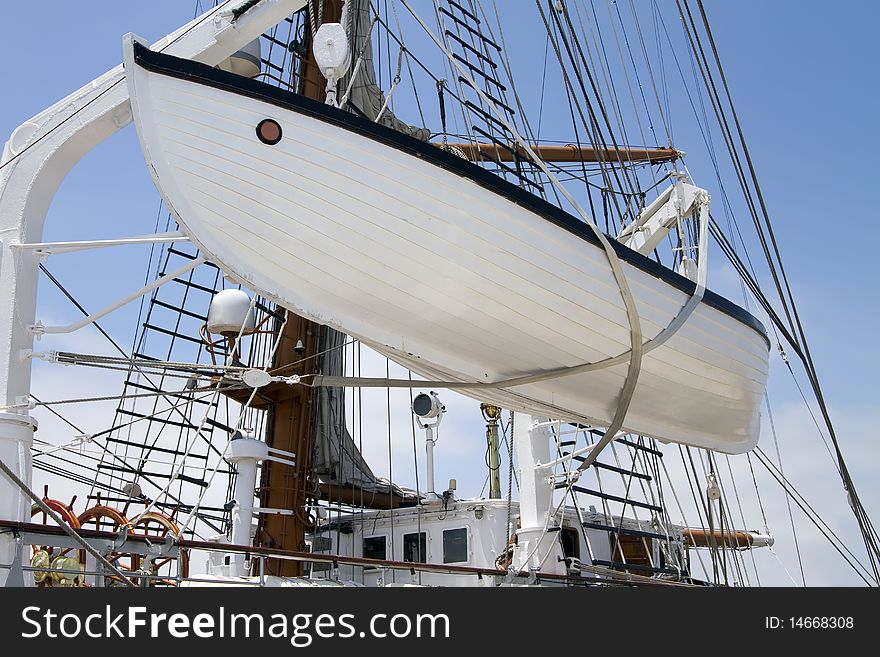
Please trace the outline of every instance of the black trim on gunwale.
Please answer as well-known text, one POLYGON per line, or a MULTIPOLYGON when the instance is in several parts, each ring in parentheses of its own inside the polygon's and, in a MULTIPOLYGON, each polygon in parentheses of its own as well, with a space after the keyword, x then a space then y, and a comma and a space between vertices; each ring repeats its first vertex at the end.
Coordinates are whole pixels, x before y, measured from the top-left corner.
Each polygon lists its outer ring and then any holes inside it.
MULTIPOLYGON (((201 63, 153 51, 142 44, 134 42, 134 61, 148 71, 201 84, 248 97, 303 114, 351 131, 429 162, 468 179, 491 191, 500 195, 577 236, 601 248, 598 238, 584 222, 547 201, 460 157, 429 143, 414 138, 357 115, 256 80, 226 72, 201 63)), ((610 243, 621 259, 688 294, 693 294, 696 284, 688 279, 622 244, 616 238, 609 236, 610 243)), ((770 348, 769 338, 763 324, 749 312, 725 298, 707 289, 702 301, 760 333, 770 348)))

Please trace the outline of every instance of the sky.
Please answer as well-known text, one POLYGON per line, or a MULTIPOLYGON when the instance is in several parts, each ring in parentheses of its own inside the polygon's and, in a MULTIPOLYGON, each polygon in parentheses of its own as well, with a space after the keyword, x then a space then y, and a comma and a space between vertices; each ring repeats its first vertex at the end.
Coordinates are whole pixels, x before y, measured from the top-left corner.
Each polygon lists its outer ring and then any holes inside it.
MULTIPOLYGON (((874 195, 880 146, 875 120, 880 113, 874 44, 880 8, 873 2, 849 2, 830 9, 827 3, 786 1, 730 3, 708 0, 705 4, 762 187, 833 420, 863 503, 876 521, 880 501, 878 427, 880 414, 875 373, 880 365, 876 334, 878 261, 873 249, 880 236, 874 195)), ((192 19, 195 3, 190 0, 165 0, 146 3, 96 1, 80 5, 68 2, 8 3, 0 27, 0 74, 5 92, 0 107, 0 135, 9 135, 17 125, 120 62, 122 35, 130 31, 153 41, 192 19)), ((51 207, 44 236, 48 240, 104 238, 152 231, 160 200, 146 171, 133 127, 128 126, 83 159, 63 183, 51 207)), ((787 474, 858 555, 858 536, 843 493, 815 427, 781 361, 774 352, 769 390, 776 433, 787 474)), ((96 309, 142 285, 148 254, 145 249, 120 250, 52 257, 46 264, 88 309, 96 309)), ((462 495, 478 495, 484 478, 481 422, 475 402, 443 394, 449 408, 436 453, 437 481, 457 477, 462 495)), ((379 474, 386 474, 390 441, 394 479, 411 486, 413 449, 406 399, 394 399, 405 409, 389 420, 378 411, 369 415, 383 437, 369 443, 364 452, 379 474)), ((774 552, 758 554, 764 583, 785 584, 800 577, 783 495, 760 474, 768 523, 778 541, 774 552)), ((795 514, 807 583, 853 585, 859 582, 799 514, 795 514)), ((34 392, 46 398, 63 398, 73 388, 118 393, 117 378, 41 365, 35 368, 34 392)), ((688 166, 696 181, 712 190, 713 178, 699 138, 686 117, 672 126, 676 146, 688 153, 688 166)), ((47 285, 41 283, 38 316, 46 324, 73 321, 78 313, 47 285)), ((541 63, 522 49, 511 49, 512 65, 522 73, 519 90, 538 90, 541 63)), ((43 341, 37 349, 60 345, 77 352, 108 353, 105 340, 88 329, 61 342, 43 341)), ((532 3, 504 2, 512 18, 506 26, 508 42, 535 40, 533 25, 517 19, 532 3)), ((563 102, 554 95, 551 75, 542 137, 568 140, 554 117, 563 102)), ((129 308, 109 316, 102 325, 125 344, 130 343, 134 316, 129 308)), ((710 269, 710 288, 736 296, 737 286, 730 270, 718 265, 710 269)), ((104 428, 113 405, 93 406, 76 417, 87 426, 104 428)), ((45 417, 44 427, 58 434, 41 436, 56 444, 70 439, 69 430, 45 417)), ((760 447, 774 456, 777 450, 765 412, 760 447)), ((750 528, 761 528, 760 511, 752 500, 743 512, 750 528)), ((739 481, 752 486, 741 458, 731 466, 739 481)), ((400 116, 409 107, 402 92, 396 110, 400 116)), ((414 3, 424 16, 430 13, 431 3, 414 3)), ((374 398, 368 408, 384 408, 384 399, 374 398)), ((686 107, 683 98, 672 98, 672 106, 686 107)))

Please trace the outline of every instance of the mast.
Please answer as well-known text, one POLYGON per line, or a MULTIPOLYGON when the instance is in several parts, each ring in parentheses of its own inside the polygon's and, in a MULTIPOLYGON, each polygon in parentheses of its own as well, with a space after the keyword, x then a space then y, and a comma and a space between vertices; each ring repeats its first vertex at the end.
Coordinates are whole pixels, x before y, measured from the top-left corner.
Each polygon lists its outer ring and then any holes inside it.
MULTIPOLYGON (((263 463, 259 493, 260 505, 265 508, 290 510, 293 514, 261 513, 255 545, 287 550, 305 551, 305 532, 312 526, 307 514, 307 504, 318 490, 311 466, 315 427, 314 389, 304 386, 288 386, 289 390, 283 397, 275 399, 269 408, 266 438, 268 447, 295 453, 295 466, 267 461, 263 463)), ((329 329, 288 311, 288 319, 282 330, 273 368, 285 367, 286 375, 316 373, 319 365, 320 340, 322 332, 329 329)), ((303 60, 297 92, 311 99, 324 101, 326 83, 314 59, 312 20, 316 29, 323 22, 339 22, 342 12, 342 0, 323 0, 321 14, 310 12, 306 24, 306 55, 303 60)), ((292 577, 303 575, 303 562, 269 558, 266 565, 267 574, 292 577)))

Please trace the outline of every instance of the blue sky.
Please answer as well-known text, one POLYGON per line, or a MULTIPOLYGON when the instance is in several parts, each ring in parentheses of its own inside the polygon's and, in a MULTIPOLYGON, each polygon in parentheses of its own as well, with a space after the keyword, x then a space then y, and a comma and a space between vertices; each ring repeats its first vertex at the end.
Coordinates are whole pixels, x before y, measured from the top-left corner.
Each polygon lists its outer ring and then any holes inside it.
MULTIPOLYGON (((874 48, 880 9, 875 2, 852 2, 829 9, 827 2, 705 2, 741 120, 762 185, 829 406, 864 503, 875 516, 880 500, 876 474, 880 458, 876 438, 880 415, 876 379, 880 356, 876 341, 878 262, 875 250, 880 237, 875 195, 880 139, 875 123, 880 109, 874 48)), ((0 108, 0 134, 8 135, 18 124, 115 65, 121 60, 121 36, 129 30, 153 41, 193 18, 192 0, 165 0, 146 3, 91 2, 81 6, 71 2, 7 3, 0 29, 0 73, 5 91, 0 108)), ((133 128, 128 127, 83 159, 63 184, 50 211, 46 239, 76 239, 124 235, 152 230, 158 209, 158 197, 147 174, 133 128)), ((858 541, 826 455, 794 388, 777 359, 773 366, 770 390, 786 471, 808 497, 829 512, 831 523, 852 543, 858 541)), ((91 310, 131 290, 145 270, 145 251, 102 253, 98 275, 93 254, 56 257, 46 263, 91 310)), ((469 444, 450 437, 447 449, 437 446, 437 480, 457 476, 465 494, 477 494, 482 480, 482 451, 475 452, 473 469, 461 466, 469 444)), ((843 569, 827 565, 831 553, 805 531, 809 583, 855 583, 843 569)), ((689 153, 688 164, 698 184, 713 185, 701 145, 686 115, 675 124, 676 146, 689 153)), ((56 322, 77 317, 75 313, 43 284, 39 311, 56 322)), ((456 403, 463 417, 445 425, 445 436, 458 431, 480 434, 479 417, 472 407, 456 403)), ((126 343, 133 329, 133 314, 123 311, 108 318, 103 325, 126 343)), ((787 517, 776 517, 772 527, 780 537, 778 554, 794 573, 792 548, 785 540, 787 517)), ((532 88, 540 73, 533 58, 514 52, 514 64, 523 66, 524 88, 532 88)), ((508 40, 528 39, 534 34, 528 22, 511 20, 508 40)), ((554 110, 550 101, 544 136, 564 140, 570 135, 552 133, 554 110)), ((106 352, 102 342, 89 333, 80 339, 95 351, 106 352)), ((721 270, 709 287, 736 289, 721 270)), ((517 12, 532 3, 509 2, 510 12, 517 12)), ((430 2, 415 3, 424 16, 430 13, 430 2)), ((773 448, 765 431, 761 445, 769 454, 773 448)))

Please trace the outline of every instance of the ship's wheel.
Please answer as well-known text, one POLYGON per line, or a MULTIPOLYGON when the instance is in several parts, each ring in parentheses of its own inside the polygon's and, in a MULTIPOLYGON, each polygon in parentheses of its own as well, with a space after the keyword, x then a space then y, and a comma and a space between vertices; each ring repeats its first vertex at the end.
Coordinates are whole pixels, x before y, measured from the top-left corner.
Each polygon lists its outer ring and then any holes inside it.
MULTIPOLYGON (((81 571, 85 563, 85 550, 76 550, 72 548, 61 548, 45 545, 33 545, 32 549, 31 566, 38 569, 33 571, 34 582, 39 587, 66 586, 84 586, 84 575, 60 571, 81 571)), ((64 523, 74 529, 80 528, 79 520, 72 510, 74 498, 69 505, 48 497, 48 487, 46 487, 42 501, 45 505, 59 516, 64 523)), ((47 526, 54 524, 54 520, 49 515, 41 506, 35 503, 32 507, 31 519, 47 526)))
MULTIPOLYGON (((99 504, 84 511, 77 519, 81 528, 109 532, 118 532, 130 524, 125 515, 116 509, 99 504)), ((122 552, 114 552, 106 556, 107 561, 115 565, 124 572, 136 571, 137 567, 137 561, 132 555, 122 552)), ((107 575, 104 582, 105 586, 112 586, 122 584, 118 575, 107 575)))
MULTIPOLYGON (((138 567, 131 570, 139 570, 143 573, 151 575, 147 582, 148 586, 177 586, 176 576, 183 578, 188 577, 189 559, 188 550, 181 549, 177 558, 170 557, 145 558, 132 554, 132 564, 138 567)), ((169 535, 179 539, 181 535, 180 529, 173 519, 164 513, 154 511, 140 515, 134 522, 130 531, 130 535, 145 537, 154 542, 163 542, 169 535)))

